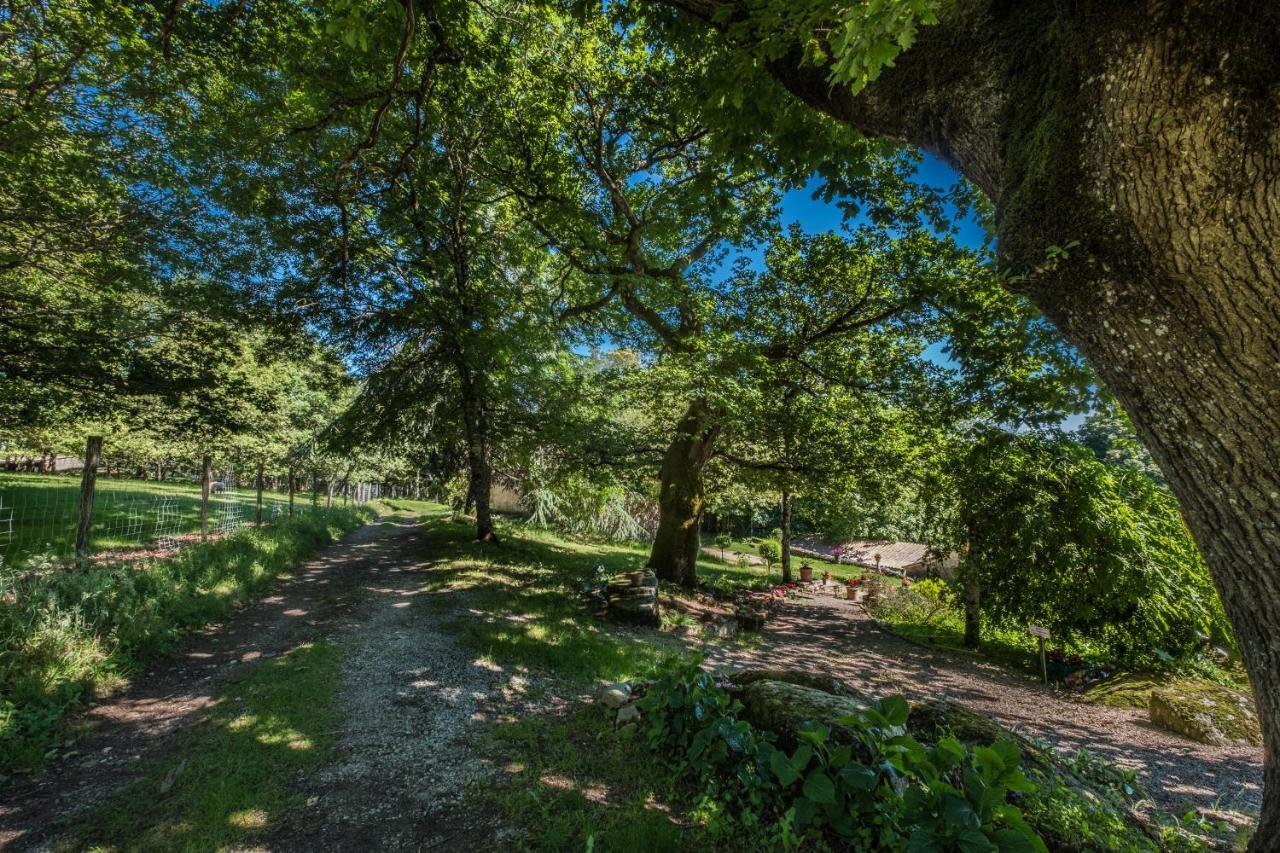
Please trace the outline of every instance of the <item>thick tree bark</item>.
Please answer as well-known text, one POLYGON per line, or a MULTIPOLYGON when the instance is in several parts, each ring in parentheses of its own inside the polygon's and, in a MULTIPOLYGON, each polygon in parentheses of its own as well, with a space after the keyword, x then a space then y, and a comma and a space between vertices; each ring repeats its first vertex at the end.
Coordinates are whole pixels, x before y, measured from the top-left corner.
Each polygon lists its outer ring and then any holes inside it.
POLYGON ((713 414, 706 400, 700 399, 690 403, 667 450, 660 470, 659 521, 648 565, 660 578, 691 588, 697 584, 696 564, 700 546, 700 525, 705 506, 703 472, 720 430, 714 423, 713 414))
POLYGON ((784 488, 782 493, 780 511, 781 519, 780 523, 781 529, 781 567, 782 583, 792 582, 791 553, 791 518, 792 496, 789 491, 784 488))
MULTIPOLYGON (((1263 813, 1250 850, 1280 850, 1280 242, 1280 5, 1273 2, 1139 2, 1021 3, 957 0, 938 26, 922 29, 917 43, 860 94, 828 82, 826 70, 801 63, 797 49, 769 69, 783 85, 812 105, 871 135, 916 145, 948 161, 980 187, 994 203, 1001 265, 1019 277, 1012 281, 1073 342, 1120 400, 1167 477, 1211 569, 1248 667, 1263 724, 1266 759, 1263 813), (1050 257, 1050 247, 1079 243, 1066 257, 1050 257)), ((722 0, 664 0, 708 20, 722 0)))
POLYGON ((75 554, 78 565, 83 566, 87 564, 97 471, 99 466, 103 440, 101 436, 89 436, 86 441, 86 447, 81 479, 75 547, 75 554))
POLYGON ((466 438, 469 479, 468 502, 474 506, 476 519, 476 540, 497 542, 497 537, 494 531, 490 503, 492 488, 492 474, 489 452, 489 423, 477 378, 464 366, 459 371, 463 401, 463 415, 466 438))
POLYGON ((981 586, 978 574, 973 568, 967 566, 962 570, 964 617, 964 633, 963 642, 965 647, 975 649, 979 646, 981 622, 980 614, 981 594, 981 586))

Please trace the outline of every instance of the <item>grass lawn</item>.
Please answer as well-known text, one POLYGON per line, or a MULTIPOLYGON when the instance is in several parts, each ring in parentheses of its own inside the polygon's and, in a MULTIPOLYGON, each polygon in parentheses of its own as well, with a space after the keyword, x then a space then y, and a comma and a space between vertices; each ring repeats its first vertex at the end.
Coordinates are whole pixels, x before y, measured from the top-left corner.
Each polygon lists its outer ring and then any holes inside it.
POLYGON ((204 723, 188 731, 176 757, 152 770, 149 775, 94 811, 77 833, 76 849, 151 851, 242 849, 257 836, 273 829, 283 814, 300 805, 303 797, 288 790, 296 773, 320 766, 333 755, 339 713, 334 702, 341 660, 339 649, 330 643, 306 644, 251 670, 244 679, 230 687, 206 716, 204 723))
MULTIPOLYGON (((145 547, 163 536, 177 536, 199 532, 200 488, 196 483, 144 481, 101 477, 97 479, 90 539, 92 551, 145 547)), ((0 473, 0 556, 7 566, 20 566, 35 554, 50 554, 61 557, 72 556, 79 509, 79 476, 0 473)), ((212 531, 255 519, 257 494, 249 487, 210 495, 209 526, 212 531)), ((264 492, 263 516, 266 521, 287 510, 288 498, 285 494, 264 492)), ((299 493, 295 498, 295 511, 311 508, 311 493, 299 493)))

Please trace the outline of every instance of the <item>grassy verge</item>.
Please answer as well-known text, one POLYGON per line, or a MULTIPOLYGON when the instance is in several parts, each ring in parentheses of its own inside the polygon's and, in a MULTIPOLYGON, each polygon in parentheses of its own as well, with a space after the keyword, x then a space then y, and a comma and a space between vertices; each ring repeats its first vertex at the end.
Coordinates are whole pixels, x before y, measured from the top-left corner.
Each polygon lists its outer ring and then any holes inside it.
POLYGON ((75 833, 77 849, 151 851, 217 850, 242 847, 278 827, 281 817, 302 804, 302 796, 290 791, 289 781, 299 772, 319 766, 332 756, 338 719, 334 701, 341 659, 338 648, 326 642, 301 646, 275 660, 260 665, 224 693, 203 722, 186 735, 178 755, 92 813, 75 833))
POLYGON ((36 768, 64 736, 62 718, 88 695, 107 693, 119 687, 140 662, 171 649, 183 633, 207 623, 260 592, 270 582, 338 537, 362 525, 369 510, 334 509, 313 512, 260 529, 245 528, 224 539, 193 546, 169 560, 76 569, 52 562, 0 576, 5 585, 0 598, 0 772, 36 768))

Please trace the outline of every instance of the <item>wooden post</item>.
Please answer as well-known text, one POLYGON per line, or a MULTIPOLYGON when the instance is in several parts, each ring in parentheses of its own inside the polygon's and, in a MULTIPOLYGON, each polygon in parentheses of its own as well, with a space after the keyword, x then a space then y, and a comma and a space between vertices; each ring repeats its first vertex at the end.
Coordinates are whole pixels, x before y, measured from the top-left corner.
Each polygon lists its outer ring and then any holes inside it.
POLYGON ((260 461, 257 469, 256 486, 256 526, 261 528, 262 524, 263 495, 264 483, 264 463, 260 461))
POLYGON ((90 531, 97 470, 100 460, 103 440, 101 436, 89 436, 87 440, 82 475, 78 519, 75 544, 76 564, 83 566, 87 562, 90 539, 90 531))
POLYGON ((295 473, 291 467, 288 473, 288 491, 289 517, 294 517, 295 486, 295 473))
POLYGON ((211 488, 211 457, 207 453, 202 456, 201 467, 201 495, 200 518, 200 533, 202 541, 206 541, 208 536, 208 513, 211 488))
POLYGON ((1037 638, 1038 650, 1042 673, 1042 678, 1046 686, 1049 682, 1047 672, 1047 662, 1045 648, 1045 640, 1051 636, 1051 631, 1047 628, 1030 624, 1028 631, 1037 638))

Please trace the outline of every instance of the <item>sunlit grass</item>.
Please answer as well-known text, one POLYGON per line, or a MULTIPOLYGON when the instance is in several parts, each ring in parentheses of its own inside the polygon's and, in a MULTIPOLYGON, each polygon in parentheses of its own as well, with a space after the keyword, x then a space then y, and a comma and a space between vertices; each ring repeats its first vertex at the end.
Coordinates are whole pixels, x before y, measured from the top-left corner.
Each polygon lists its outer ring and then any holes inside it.
POLYGON ((204 724, 190 730, 175 758, 152 769, 148 776, 95 811, 75 834, 77 848, 142 851, 215 850, 243 846, 277 826, 282 816, 301 805, 303 796, 289 787, 297 772, 323 765, 333 754, 339 710, 333 702, 341 663, 340 649, 329 642, 299 646, 285 655, 256 667, 241 681, 229 688, 207 714, 204 724))

